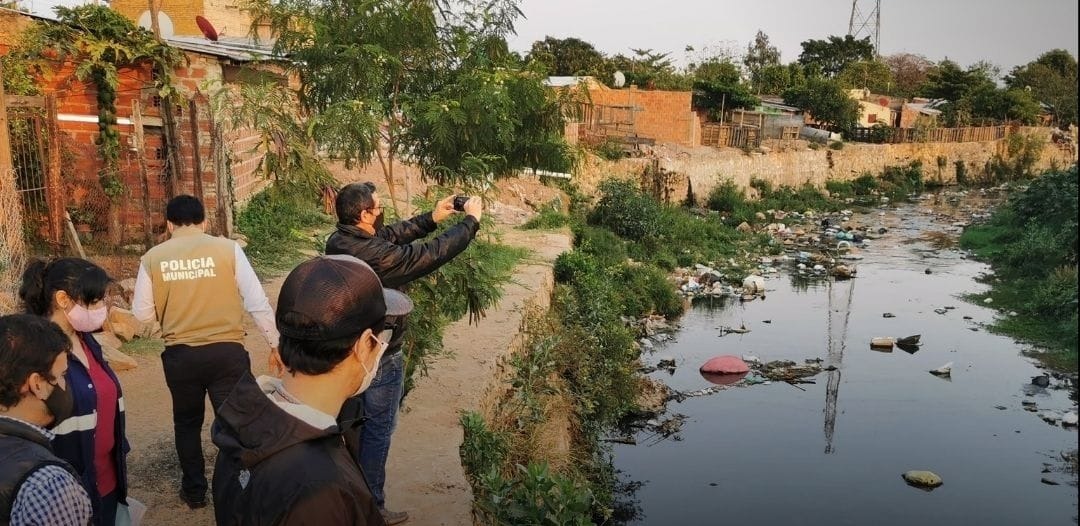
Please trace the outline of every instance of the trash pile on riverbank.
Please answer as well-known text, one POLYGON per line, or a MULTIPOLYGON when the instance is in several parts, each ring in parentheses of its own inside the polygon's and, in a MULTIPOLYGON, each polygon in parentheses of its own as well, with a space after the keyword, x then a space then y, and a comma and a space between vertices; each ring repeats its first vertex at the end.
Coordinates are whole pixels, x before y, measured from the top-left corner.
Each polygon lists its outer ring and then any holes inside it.
MULTIPOLYGON (((723 262, 714 262, 713 266, 699 264, 691 268, 676 268, 672 276, 683 296, 691 298, 733 296, 745 301, 764 296, 763 280, 754 277, 781 273, 781 267, 788 267, 791 272, 809 279, 850 279, 857 275, 856 262, 864 258, 859 252, 870 247, 872 242, 887 233, 888 229, 868 215, 856 219, 854 210, 823 213, 807 211, 803 213, 771 210, 761 214, 761 219, 773 221, 758 229, 770 237, 779 254, 753 258, 740 262, 733 258, 723 262)), ((738 226, 742 231, 754 230, 746 222, 738 226)))

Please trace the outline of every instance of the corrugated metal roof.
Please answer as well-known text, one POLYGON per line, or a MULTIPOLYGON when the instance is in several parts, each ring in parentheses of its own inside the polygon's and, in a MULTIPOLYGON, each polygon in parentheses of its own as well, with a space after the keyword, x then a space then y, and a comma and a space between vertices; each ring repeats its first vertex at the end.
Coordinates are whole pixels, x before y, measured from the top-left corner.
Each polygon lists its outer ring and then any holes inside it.
POLYGON ((274 54, 270 45, 255 42, 246 38, 223 38, 215 42, 202 37, 173 36, 163 39, 170 45, 186 51, 195 52, 229 59, 240 62, 246 62, 279 59, 285 58, 274 54))

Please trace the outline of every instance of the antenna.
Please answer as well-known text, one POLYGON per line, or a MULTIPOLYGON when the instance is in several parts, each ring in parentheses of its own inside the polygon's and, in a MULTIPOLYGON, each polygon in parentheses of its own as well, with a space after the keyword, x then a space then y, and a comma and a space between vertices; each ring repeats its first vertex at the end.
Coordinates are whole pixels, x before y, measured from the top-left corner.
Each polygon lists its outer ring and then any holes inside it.
POLYGON ((218 33, 212 24, 204 17, 200 15, 196 15, 195 20, 198 27, 203 34, 208 40, 217 42, 218 38, 218 33))
POLYGON ((616 71, 613 76, 613 82, 616 88, 622 88, 625 84, 625 74, 621 71, 616 71))
POLYGON ((865 6, 873 5, 867 12, 859 8, 860 0, 853 0, 849 23, 848 34, 855 38, 869 37, 874 47, 875 56, 880 56, 880 30, 881 18, 880 16, 881 0, 863 0, 861 3, 865 6))

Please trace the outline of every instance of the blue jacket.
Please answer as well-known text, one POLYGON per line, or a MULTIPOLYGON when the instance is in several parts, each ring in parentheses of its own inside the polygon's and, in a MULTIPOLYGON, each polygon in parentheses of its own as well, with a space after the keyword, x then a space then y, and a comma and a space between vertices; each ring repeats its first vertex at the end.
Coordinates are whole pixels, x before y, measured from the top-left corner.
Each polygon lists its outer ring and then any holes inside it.
MULTIPOLYGON (((101 505, 101 496, 97 492, 94 458, 94 436, 97 423, 97 397, 88 371, 81 361, 69 355, 69 365, 65 378, 67 387, 73 395, 74 403, 72 416, 50 430, 54 433, 53 446, 55 454, 71 464, 81 476, 81 481, 91 499, 94 509, 94 525, 101 526, 115 524, 115 517, 101 517, 98 511, 101 505)), ((115 384, 118 396, 118 404, 114 428, 117 483, 116 494, 120 503, 126 504, 127 490, 126 456, 130 448, 126 438, 123 394, 117 377, 105 360, 100 346, 90 334, 79 332, 79 337, 115 384)))

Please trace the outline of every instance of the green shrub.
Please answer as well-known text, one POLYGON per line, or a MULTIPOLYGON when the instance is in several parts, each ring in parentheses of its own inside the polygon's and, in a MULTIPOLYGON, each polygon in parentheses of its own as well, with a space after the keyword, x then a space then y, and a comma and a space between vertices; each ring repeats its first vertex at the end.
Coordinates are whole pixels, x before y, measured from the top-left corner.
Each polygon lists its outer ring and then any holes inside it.
POLYGON ((662 315, 670 319, 682 314, 684 307, 683 301, 667 278, 665 272, 650 266, 637 266, 623 265, 615 270, 615 279, 617 283, 622 285, 621 290, 623 312, 625 316, 638 317, 653 313, 662 315))
POLYGON ((547 465, 542 463, 526 466, 517 465, 516 476, 508 480, 496 474, 484 476, 481 483, 485 490, 477 504, 482 517, 495 524, 531 526, 592 526, 593 495, 588 488, 566 477, 550 473, 547 465))
POLYGON ((600 157, 610 161, 615 161, 626 157, 626 153, 622 144, 618 139, 608 138, 594 146, 593 151, 600 157))
POLYGON ((460 447, 460 452, 465 473, 474 484, 484 476, 493 473, 499 473, 506 458, 508 450, 508 439, 505 434, 489 429, 482 415, 472 411, 463 411, 459 420, 464 432, 463 441, 460 447))
POLYGON ((610 179, 600 184, 599 188, 601 198, 589 216, 589 223, 606 227, 620 236, 630 239, 638 239, 658 236, 661 226, 658 220, 661 206, 658 202, 637 190, 632 183, 610 179))
POLYGON ((1021 316, 1003 318, 995 326, 1006 333, 1056 349, 1064 350, 1064 365, 1075 369, 1077 352, 1077 237, 1078 233, 1077 170, 1075 166, 1067 171, 1046 173, 1032 182, 1027 189, 1011 196, 1007 203, 994 212, 987 224, 967 228, 961 238, 961 245, 991 264, 997 278, 990 294, 995 306, 1017 311, 1021 316))
POLYGON ((728 180, 723 182, 712 190, 709 194, 707 201, 707 207, 712 210, 724 213, 729 213, 733 212, 741 206, 745 205, 746 199, 744 193, 733 180, 728 180))
POLYGON ((870 174, 863 174, 854 180, 852 183, 854 194, 860 196, 865 196, 872 195, 879 187, 878 179, 870 174))
POLYGON ((829 148, 833 150, 842 150, 844 147, 844 143, 840 141, 834 141, 829 144, 829 148))
POLYGON ((954 162, 955 170, 955 179, 957 184, 963 186, 969 184, 966 165, 963 160, 958 160, 954 162))
POLYGON ((582 276, 597 272, 600 265, 593 257, 581 250, 574 250, 560 254, 557 258, 553 267, 553 274, 554 278, 557 283, 571 283, 582 276))
POLYGON ((248 244, 245 250, 253 265, 261 275, 285 270, 307 257, 297 251, 304 249, 323 250, 322 235, 313 236, 310 230, 328 231, 333 224, 333 218, 322 213, 319 207, 319 196, 304 187, 294 186, 278 183, 255 195, 237 214, 236 229, 247 237, 248 244))
POLYGON ((534 229, 553 229, 560 228, 568 224, 570 219, 567 215, 555 210, 549 208, 545 208, 537 215, 531 218, 523 224, 520 228, 525 230, 534 229))
POLYGON ((825 187, 829 192, 832 197, 849 197, 855 195, 854 183, 850 181, 827 180, 825 184, 825 187))

